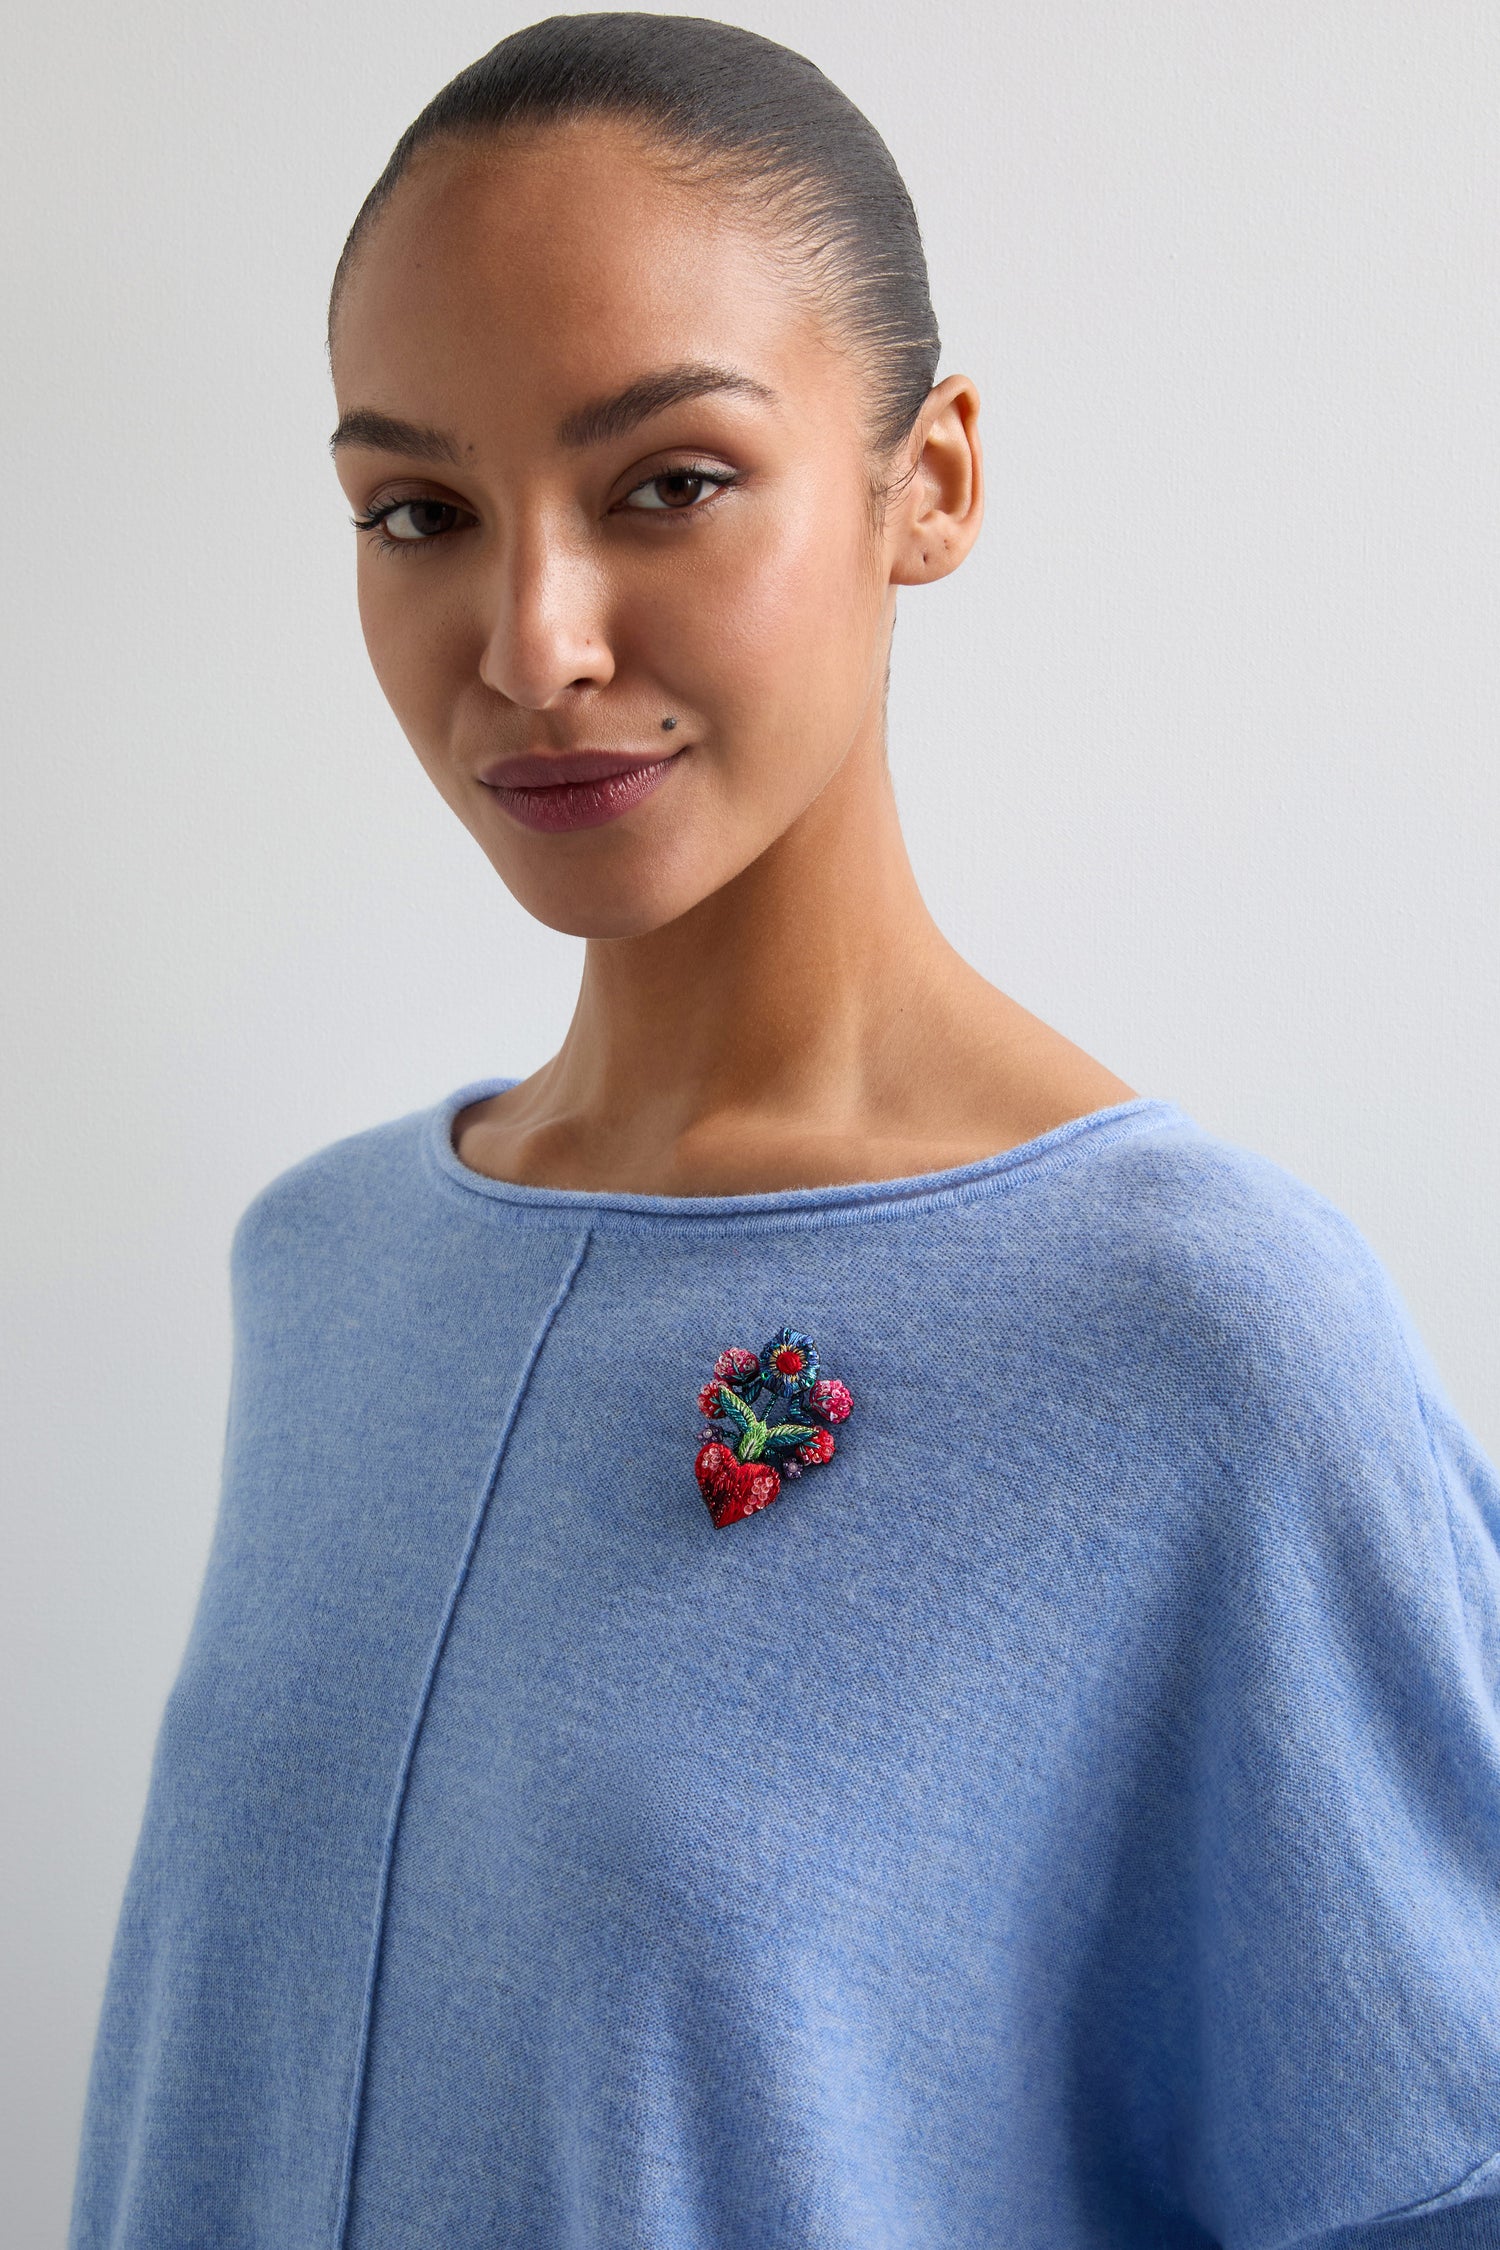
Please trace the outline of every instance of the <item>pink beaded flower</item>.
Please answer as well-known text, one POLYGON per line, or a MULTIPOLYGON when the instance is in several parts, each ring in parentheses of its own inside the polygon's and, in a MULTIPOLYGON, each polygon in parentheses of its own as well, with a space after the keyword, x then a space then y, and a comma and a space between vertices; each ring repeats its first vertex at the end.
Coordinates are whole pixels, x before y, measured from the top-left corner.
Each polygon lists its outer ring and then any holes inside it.
POLYGON ((829 1461, 836 1448, 831 1426, 847 1419, 854 1403, 845 1383, 820 1374, 817 1350, 810 1338, 784 1325, 758 1353, 734 1346, 718 1354, 711 1379, 698 1392, 698 1408, 707 1418, 694 1464, 697 1481, 716 1527, 723 1527, 770 1504, 778 1495, 782 1477, 798 1478, 806 1468, 829 1461))

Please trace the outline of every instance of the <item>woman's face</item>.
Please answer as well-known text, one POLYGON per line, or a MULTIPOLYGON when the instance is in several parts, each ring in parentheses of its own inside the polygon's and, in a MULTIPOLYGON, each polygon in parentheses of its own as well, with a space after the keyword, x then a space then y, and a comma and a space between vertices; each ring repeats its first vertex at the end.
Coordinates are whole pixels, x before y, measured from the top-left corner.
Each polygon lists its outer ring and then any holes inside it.
POLYGON ((357 533, 361 626, 378 680, 424 768, 522 905, 547 925, 582 936, 636 935, 680 916, 748 866, 797 820, 856 746, 878 756, 893 592, 884 535, 871 530, 862 373, 789 287, 773 238, 709 191, 673 184, 629 130, 593 120, 484 148, 425 151, 373 224, 346 280, 333 337, 337 473, 357 516, 384 520, 357 533), (594 752, 634 764, 635 779, 537 796, 514 785, 562 780, 594 752))

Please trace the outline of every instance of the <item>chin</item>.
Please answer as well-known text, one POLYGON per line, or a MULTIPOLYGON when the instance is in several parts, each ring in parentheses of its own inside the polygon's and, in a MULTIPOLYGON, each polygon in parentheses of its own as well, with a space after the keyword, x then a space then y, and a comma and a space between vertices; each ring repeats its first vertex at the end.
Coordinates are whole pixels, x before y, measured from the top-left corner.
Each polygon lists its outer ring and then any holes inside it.
POLYGON ((542 886, 514 880, 498 869, 516 902, 537 921, 561 934, 584 939, 623 939, 646 935, 678 919, 718 888, 718 884, 688 886, 666 882, 610 881, 605 870, 586 880, 542 886))
POLYGON ((775 839, 775 830, 762 838, 741 837, 739 850, 725 852, 725 834, 696 823, 654 840, 620 834, 607 846, 565 862, 560 856, 549 869, 545 864, 545 840, 538 839, 539 849, 499 851, 485 845, 487 857, 515 901, 537 921, 564 935, 585 939, 624 939, 644 936, 677 921, 734 881, 775 839))
POLYGON ((522 900, 527 912, 537 921, 561 934, 586 940, 624 939, 646 935, 678 918, 674 912, 665 908, 658 911, 623 906, 615 913, 601 912, 597 902, 580 903, 574 908, 543 908, 522 900))

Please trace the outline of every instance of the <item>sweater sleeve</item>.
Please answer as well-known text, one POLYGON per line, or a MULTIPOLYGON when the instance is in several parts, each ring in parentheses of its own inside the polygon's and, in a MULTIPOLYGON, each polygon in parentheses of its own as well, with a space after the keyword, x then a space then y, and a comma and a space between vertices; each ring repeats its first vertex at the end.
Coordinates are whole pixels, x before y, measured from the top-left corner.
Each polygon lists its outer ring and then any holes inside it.
POLYGON ((1342 1254, 1317 1260, 1278 1300, 1255 1307, 1238 1442, 1226 1452, 1218 1547, 1220 1575, 1194 1740, 1193 2008, 1197 2066, 1189 2136, 1192 2205, 1227 2250, 1439 2250, 1500 2242, 1500 1883, 1500 1482, 1447 1400, 1387 1276, 1356 1230, 1341 1218, 1342 1254))
POLYGON ((1500 2200, 1488 2196, 1455 2205, 1447 2205, 1362 2226, 1347 2228, 1319 2238, 1313 2250, 1500 2250, 1500 2200))

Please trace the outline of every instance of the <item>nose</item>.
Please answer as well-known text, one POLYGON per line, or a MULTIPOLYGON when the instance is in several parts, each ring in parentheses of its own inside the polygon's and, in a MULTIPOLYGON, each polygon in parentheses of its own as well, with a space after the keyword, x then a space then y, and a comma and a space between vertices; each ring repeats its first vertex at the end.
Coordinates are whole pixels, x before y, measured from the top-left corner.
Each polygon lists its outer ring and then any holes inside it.
POLYGON ((541 711, 552 707, 570 688, 601 687, 611 680, 615 666, 609 643, 603 585, 596 563, 554 533, 518 530, 499 555, 487 589, 480 673, 487 686, 522 708, 541 711))

